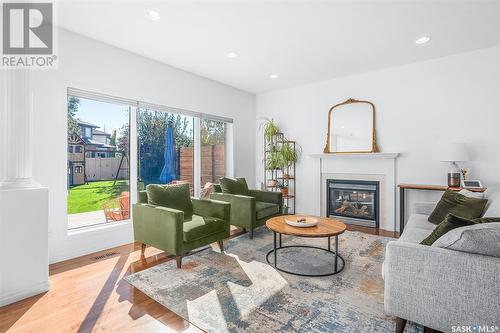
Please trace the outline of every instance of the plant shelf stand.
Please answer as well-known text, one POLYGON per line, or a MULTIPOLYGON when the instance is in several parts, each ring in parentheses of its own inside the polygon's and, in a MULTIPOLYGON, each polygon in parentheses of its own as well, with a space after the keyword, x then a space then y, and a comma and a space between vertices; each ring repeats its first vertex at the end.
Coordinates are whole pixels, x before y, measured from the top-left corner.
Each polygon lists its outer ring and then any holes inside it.
POLYGON ((267 162, 272 158, 272 154, 286 145, 292 148, 295 153, 297 152, 296 147, 296 142, 291 140, 286 139, 283 133, 276 133, 268 140, 264 134, 264 138, 264 185, 266 190, 275 191, 281 191, 280 187, 280 183, 288 187, 288 195, 283 195, 283 205, 288 207, 288 214, 296 214, 296 163, 292 162, 283 167, 274 167, 267 162))

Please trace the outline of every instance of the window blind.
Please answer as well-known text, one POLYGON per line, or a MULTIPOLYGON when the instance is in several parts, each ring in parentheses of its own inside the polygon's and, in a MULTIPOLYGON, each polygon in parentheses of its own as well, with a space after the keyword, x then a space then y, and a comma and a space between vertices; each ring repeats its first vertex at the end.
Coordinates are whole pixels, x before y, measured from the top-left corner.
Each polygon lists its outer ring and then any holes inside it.
POLYGON ((67 90, 68 95, 76 97, 111 103, 141 108, 178 114, 211 120, 229 123, 233 123, 233 119, 225 117, 209 114, 178 108, 140 101, 98 93, 69 87, 67 90))

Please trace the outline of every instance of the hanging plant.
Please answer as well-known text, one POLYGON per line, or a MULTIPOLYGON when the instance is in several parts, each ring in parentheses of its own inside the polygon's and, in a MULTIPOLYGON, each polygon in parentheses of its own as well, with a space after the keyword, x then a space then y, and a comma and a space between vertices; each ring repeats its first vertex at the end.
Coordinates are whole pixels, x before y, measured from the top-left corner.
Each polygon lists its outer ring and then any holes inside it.
POLYGON ((273 120, 275 119, 270 119, 272 120, 267 120, 264 126, 264 132, 265 138, 267 141, 271 141, 274 135, 278 134, 280 131, 278 124, 273 120))
POLYGON ((283 168, 287 167, 297 162, 298 158, 298 154, 296 150, 294 148, 292 144, 288 143, 285 143, 281 146, 280 151, 282 167, 283 168))
POLYGON ((274 148, 269 151, 266 162, 266 169, 271 170, 279 169, 281 165, 281 154, 279 150, 274 147, 274 148))

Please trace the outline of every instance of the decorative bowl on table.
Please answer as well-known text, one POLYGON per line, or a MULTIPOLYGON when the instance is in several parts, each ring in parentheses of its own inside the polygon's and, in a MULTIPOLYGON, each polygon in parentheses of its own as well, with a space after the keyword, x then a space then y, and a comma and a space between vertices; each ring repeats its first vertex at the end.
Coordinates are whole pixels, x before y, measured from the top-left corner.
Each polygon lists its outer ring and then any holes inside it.
POLYGON ((314 217, 302 217, 298 216, 300 217, 289 217, 285 218, 286 225, 287 224, 296 227, 312 227, 317 225, 319 221, 319 219, 314 217))

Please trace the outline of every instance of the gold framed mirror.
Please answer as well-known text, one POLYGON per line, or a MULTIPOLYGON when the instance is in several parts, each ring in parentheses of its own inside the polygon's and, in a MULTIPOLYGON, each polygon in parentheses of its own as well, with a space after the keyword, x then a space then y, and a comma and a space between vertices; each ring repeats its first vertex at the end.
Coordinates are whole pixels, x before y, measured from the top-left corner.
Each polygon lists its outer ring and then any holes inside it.
POLYGON ((375 108, 374 104, 368 101, 352 99, 352 98, 335 105, 328 111, 328 126, 326 144, 324 149, 324 153, 374 153, 379 151, 376 140, 375 117, 375 108))

